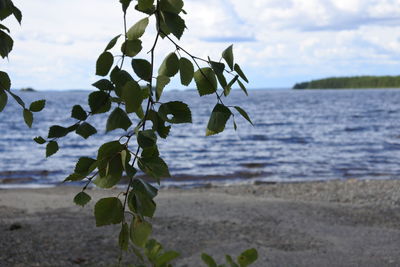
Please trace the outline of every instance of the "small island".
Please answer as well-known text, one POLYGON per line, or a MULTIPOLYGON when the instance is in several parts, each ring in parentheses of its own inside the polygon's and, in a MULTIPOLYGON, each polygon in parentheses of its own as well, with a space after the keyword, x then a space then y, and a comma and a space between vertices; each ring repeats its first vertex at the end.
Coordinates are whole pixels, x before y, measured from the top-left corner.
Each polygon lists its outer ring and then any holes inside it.
POLYGON ((31 87, 24 87, 26 88, 21 88, 20 91, 23 92, 36 92, 36 90, 31 87))
POLYGON ((314 80, 307 82, 298 83, 294 85, 293 89, 360 89, 383 88, 400 88, 400 76, 357 76, 355 77, 336 77, 328 78, 324 79, 314 80))

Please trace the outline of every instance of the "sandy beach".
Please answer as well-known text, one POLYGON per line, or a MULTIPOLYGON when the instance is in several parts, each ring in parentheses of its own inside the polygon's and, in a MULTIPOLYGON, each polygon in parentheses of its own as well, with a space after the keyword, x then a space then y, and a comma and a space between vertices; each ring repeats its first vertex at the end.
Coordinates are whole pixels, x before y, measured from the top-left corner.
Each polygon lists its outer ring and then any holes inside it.
MULTIPOLYGON (((176 262, 176 266, 204 266, 200 260, 200 252, 207 252, 221 261, 226 253, 237 256, 244 249, 255 247, 259 252, 259 260, 252 266, 400 266, 400 181, 366 181, 349 180, 345 181, 244 185, 195 189, 163 189, 157 198, 158 208, 154 221, 154 236, 164 244, 167 249, 174 249, 182 253, 182 257, 176 262)), ((75 206, 71 200, 80 189, 72 186, 41 189, 0 189, 0 266, 111 266, 116 264, 119 253, 117 238, 119 226, 95 227, 93 212, 94 201, 84 208, 75 206)), ((89 189, 93 199, 117 195, 121 190, 104 190, 89 189)), ((134 258, 130 255, 125 255, 125 262, 133 262, 134 258)))

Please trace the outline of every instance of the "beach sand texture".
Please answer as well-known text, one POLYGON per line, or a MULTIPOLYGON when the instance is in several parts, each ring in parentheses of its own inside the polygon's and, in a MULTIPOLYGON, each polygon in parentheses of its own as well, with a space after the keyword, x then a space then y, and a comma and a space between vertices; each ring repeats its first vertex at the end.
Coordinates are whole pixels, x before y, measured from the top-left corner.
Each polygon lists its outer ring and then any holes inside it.
MULTIPOLYGON (((364 181, 350 180, 346 181, 245 185, 184 190, 180 189, 163 189, 157 198, 158 208, 154 221, 154 236, 168 248, 182 252, 182 256, 175 266, 203 266, 199 255, 205 251, 221 261, 226 253, 236 256, 245 249, 253 247, 258 248, 259 260, 252 266, 400 266, 400 181, 391 180, 381 181, 364 181)), ((76 187, 57 187, 44 189, 14 189, 0 190, 0 266, 111 266, 116 264, 119 253, 117 242, 119 226, 95 227, 93 212, 94 201, 83 209, 72 204, 73 197, 80 189, 76 187)), ((117 195, 120 191, 116 189, 105 191, 90 188, 90 193, 94 199, 117 195)), ((124 256, 125 263, 135 261, 132 256, 124 256)))

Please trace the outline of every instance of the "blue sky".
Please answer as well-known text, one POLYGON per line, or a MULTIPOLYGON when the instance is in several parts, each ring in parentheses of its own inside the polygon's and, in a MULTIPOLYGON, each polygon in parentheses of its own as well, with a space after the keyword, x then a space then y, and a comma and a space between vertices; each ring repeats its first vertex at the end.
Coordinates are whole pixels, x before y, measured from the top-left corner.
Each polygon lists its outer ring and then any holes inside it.
MULTIPOLYGON (((236 58, 251 80, 249 88, 287 88, 298 82, 331 76, 376 75, 400 75, 400 0, 254 0, 250 1, 236 0, 185 0, 185 9, 188 13, 186 21, 188 29, 180 44, 198 56, 219 59, 222 50, 233 43, 236 58)), ((0 69, 8 71, 13 81, 13 88, 31 86, 38 89, 89 89, 91 84, 99 78, 94 75, 95 61, 110 39, 122 31, 121 9, 117 0, 42 0, 30 1, 14 0, 15 4, 19 6, 23 13, 23 23, 21 27, 11 18, 4 23, 10 26, 15 42, 15 47, 8 61, 1 61, 0 69)), ((166 41, 160 44, 159 56, 174 50, 166 41)), ((130 26, 143 16, 132 11, 127 18, 130 26)), ((144 36, 144 44, 150 48, 153 31, 144 36)), ((170 85, 170 89, 181 89, 177 81, 170 85)), ((145 52, 140 57, 148 57, 145 52)))

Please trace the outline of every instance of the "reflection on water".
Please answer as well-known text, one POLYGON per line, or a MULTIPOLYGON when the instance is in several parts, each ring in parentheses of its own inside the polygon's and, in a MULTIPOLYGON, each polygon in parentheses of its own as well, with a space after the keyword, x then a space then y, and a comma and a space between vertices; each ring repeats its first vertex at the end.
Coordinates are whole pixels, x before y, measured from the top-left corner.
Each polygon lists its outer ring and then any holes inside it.
MULTIPOLYGON (((275 91, 255 90, 246 98, 242 92, 236 91, 224 102, 229 105, 239 105, 247 110, 255 124, 254 128, 237 114, 238 132, 233 131, 232 122, 228 122, 227 131, 214 137, 205 137, 205 127, 210 113, 216 100, 214 96, 208 96, 200 99, 195 91, 177 92, 166 92, 164 101, 180 99, 191 106, 194 124, 173 126, 170 137, 166 140, 159 140, 161 154, 167 162, 174 177, 169 182, 198 184, 219 181, 261 180, 266 181, 287 181, 359 178, 398 179, 400 172, 400 90, 275 91)), ((32 184, 52 184, 62 181, 74 168, 74 164, 80 156, 95 156, 97 147, 104 142, 116 139, 123 132, 115 131, 112 137, 106 137, 102 129, 97 135, 85 140, 78 136, 68 137, 60 141, 61 151, 49 160, 44 158, 44 147, 34 144, 31 138, 38 135, 47 136, 47 130, 52 124, 69 125, 74 121, 69 118, 72 105, 77 104, 86 105, 87 92, 40 92, 38 93, 21 93, 22 97, 29 101, 45 97, 48 102, 45 111, 36 115, 33 129, 27 129, 23 123, 20 108, 12 103, 0 115, 0 183, 32 184)), ((90 118, 90 122, 101 129, 105 128, 105 116, 90 118)))

